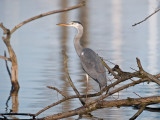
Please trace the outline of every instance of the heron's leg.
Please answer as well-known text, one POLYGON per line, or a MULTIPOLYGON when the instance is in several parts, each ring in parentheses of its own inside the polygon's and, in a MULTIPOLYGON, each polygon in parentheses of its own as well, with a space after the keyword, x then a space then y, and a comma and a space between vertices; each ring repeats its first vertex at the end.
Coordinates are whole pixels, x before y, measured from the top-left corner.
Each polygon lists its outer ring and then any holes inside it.
POLYGON ((86 81, 87 85, 86 92, 86 102, 87 100, 88 88, 88 74, 86 74, 86 81))

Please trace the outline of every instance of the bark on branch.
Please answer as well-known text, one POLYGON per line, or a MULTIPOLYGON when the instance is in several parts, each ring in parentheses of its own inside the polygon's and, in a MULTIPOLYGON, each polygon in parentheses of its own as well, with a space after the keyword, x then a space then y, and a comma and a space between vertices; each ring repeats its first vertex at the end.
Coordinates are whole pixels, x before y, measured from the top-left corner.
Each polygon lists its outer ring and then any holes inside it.
POLYGON ((3 36, 2 38, 5 44, 8 49, 9 54, 10 58, 2 57, 0 58, 4 58, 3 59, 11 61, 12 64, 11 69, 11 79, 12 87, 12 91, 16 90, 17 91, 19 90, 18 75, 18 65, 16 55, 10 43, 10 41, 11 35, 10 30, 5 27, 4 26, 1 22, 0 24, 0 27, 3 29, 4 33, 6 36, 3 36))

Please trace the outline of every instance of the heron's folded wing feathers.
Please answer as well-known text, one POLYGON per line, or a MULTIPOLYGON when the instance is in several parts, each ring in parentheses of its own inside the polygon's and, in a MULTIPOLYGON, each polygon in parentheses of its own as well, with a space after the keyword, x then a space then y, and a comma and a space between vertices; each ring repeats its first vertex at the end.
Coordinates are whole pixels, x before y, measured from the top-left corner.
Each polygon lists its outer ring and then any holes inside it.
POLYGON ((88 48, 84 48, 80 56, 81 61, 83 68, 93 79, 97 79, 98 75, 102 73, 105 73, 106 71, 98 55, 92 50, 88 48))

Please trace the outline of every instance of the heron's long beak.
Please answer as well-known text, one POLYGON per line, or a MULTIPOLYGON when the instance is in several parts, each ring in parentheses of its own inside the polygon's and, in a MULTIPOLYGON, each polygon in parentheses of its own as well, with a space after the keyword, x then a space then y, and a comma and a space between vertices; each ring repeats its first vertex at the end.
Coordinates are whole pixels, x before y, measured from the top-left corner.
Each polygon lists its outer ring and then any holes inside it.
POLYGON ((56 25, 65 26, 71 26, 69 24, 65 24, 61 23, 63 24, 58 24, 56 25))

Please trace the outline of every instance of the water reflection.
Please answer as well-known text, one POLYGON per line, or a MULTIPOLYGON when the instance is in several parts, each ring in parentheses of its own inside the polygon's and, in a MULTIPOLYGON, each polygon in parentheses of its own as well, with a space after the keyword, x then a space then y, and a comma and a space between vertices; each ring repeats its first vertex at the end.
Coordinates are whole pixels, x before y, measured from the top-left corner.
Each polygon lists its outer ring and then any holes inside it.
MULTIPOLYGON (((150 18, 149 21, 149 36, 148 45, 149 49, 148 62, 149 60, 148 68, 149 72, 154 74, 158 72, 158 66, 157 68, 158 60, 158 26, 157 28, 158 24, 158 14, 156 14, 150 18)), ((156 0, 149 0, 149 9, 148 13, 151 14, 156 8, 158 4, 158 1, 156 0)))
MULTIPOLYGON (((68 88, 70 87, 67 81, 68 81, 65 74, 65 67, 64 63, 65 57, 64 55, 67 54, 68 50, 67 42, 68 38, 68 31, 67 27, 61 27, 61 29, 60 27, 61 31, 59 35, 61 36, 60 39, 61 43, 59 44, 61 44, 61 48, 60 49, 64 52, 66 53, 62 54, 64 53, 60 54, 62 55, 61 64, 62 68, 61 71, 62 69, 62 74, 61 79, 64 81, 62 85, 62 90, 66 96, 69 96, 69 92, 68 88)), ((67 20, 68 16, 68 13, 62 13, 60 16, 60 23, 67 23, 68 21, 67 22, 68 18, 67 20)), ((62 108, 62 112, 69 110, 71 108, 71 104, 70 101, 65 102, 67 103, 63 103, 62 108)), ((61 0, 60 3, 60 4, 62 8, 66 8, 69 4, 68 3, 69 1, 67 0, 63 1, 65 0, 61 0)))
POLYGON ((118 1, 116 0, 112 0, 112 7, 113 11, 112 15, 113 25, 113 35, 112 46, 114 51, 113 52, 113 60, 117 63, 115 64, 121 65, 122 61, 122 47, 123 43, 122 38, 122 26, 123 28, 122 23, 122 4, 121 2, 123 1, 119 0, 118 1))

